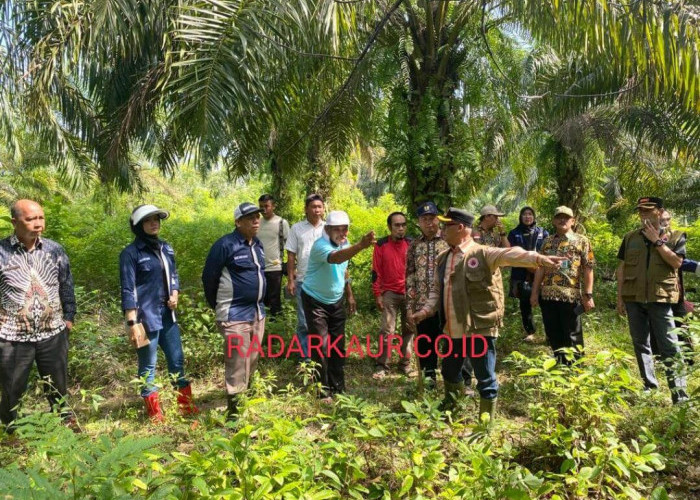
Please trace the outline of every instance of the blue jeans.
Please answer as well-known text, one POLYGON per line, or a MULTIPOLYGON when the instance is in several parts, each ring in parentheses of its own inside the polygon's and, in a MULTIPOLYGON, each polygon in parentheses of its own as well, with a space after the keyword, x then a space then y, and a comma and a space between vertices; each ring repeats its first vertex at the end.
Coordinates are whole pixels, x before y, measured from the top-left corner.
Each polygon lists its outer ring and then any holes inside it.
POLYGON ((462 369, 464 364, 464 353, 466 353, 471 362, 474 375, 477 380, 477 389, 482 399, 495 399, 498 394, 498 382, 495 370, 496 360, 496 337, 483 337, 486 342, 486 351, 483 356, 473 356, 472 354, 481 354, 484 349, 484 344, 481 337, 475 337, 472 353, 472 342, 470 337, 464 337, 460 339, 452 339, 452 349, 442 362, 442 372, 444 380, 451 383, 459 383, 463 381, 462 369), (466 350, 462 347, 466 341, 466 350))
POLYGON ((296 280, 295 283, 295 290, 297 318, 296 336, 299 341, 303 353, 302 360, 306 361, 310 360, 308 353, 308 328, 303 306, 301 292, 302 294, 302 287, 303 281, 296 280))
POLYGON ((145 398, 159 389, 154 383, 157 357, 157 349, 159 345, 164 353, 167 363, 169 374, 177 374, 176 386, 181 388, 189 385, 189 381, 184 376, 184 357, 179 328, 173 320, 172 310, 163 305, 162 318, 164 328, 151 332, 147 332, 150 344, 137 350, 138 360, 138 378, 146 377, 146 384, 142 387, 141 396, 145 398))
POLYGON ((654 361, 650 344, 650 335, 653 335, 659 348, 660 355, 666 367, 665 372, 669 387, 673 395, 673 401, 676 401, 678 393, 682 393, 686 385, 685 377, 673 369, 673 358, 680 355, 677 335, 671 331, 675 328, 671 308, 672 304, 664 303, 653 303, 625 302, 633 345, 641 376, 646 388, 658 388, 658 383, 654 371, 654 361))

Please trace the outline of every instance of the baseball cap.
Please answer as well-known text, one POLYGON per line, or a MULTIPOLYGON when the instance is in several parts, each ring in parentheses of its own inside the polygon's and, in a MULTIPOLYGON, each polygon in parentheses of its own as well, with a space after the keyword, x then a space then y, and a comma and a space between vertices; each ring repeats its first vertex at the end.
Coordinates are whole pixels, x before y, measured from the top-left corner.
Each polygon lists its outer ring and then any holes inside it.
POLYGON ((133 226, 137 225, 145 218, 155 214, 159 215, 160 219, 165 219, 169 217, 169 212, 165 210, 159 208, 154 205, 147 204, 149 205, 142 205, 137 207, 133 210, 131 215, 130 220, 133 226))
POLYGON ((560 206, 555 209, 554 216, 555 217, 560 214, 564 214, 568 216, 573 218, 574 214, 572 210, 568 207, 564 206, 560 206))
POLYGON ((493 205, 486 205, 481 209, 480 213, 481 217, 489 215, 504 216, 505 214, 498 211, 498 209, 493 205))
POLYGON ((259 206, 249 202, 245 202, 236 207, 234 214, 234 220, 238 220, 241 218, 251 214, 258 213, 262 211, 259 206))
POLYGON ((438 219, 443 222, 455 222, 463 224, 468 227, 472 227, 474 219, 474 216, 470 213, 464 210, 452 207, 450 207, 447 211, 444 216, 438 215, 438 219))
POLYGON ((663 199, 656 197, 642 197, 638 199, 636 209, 643 208, 663 208, 663 199))
POLYGON ((439 213, 438 209, 434 202, 430 201, 423 203, 419 205, 416 211, 416 216, 419 217, 423 215, 438 215, 439 213))

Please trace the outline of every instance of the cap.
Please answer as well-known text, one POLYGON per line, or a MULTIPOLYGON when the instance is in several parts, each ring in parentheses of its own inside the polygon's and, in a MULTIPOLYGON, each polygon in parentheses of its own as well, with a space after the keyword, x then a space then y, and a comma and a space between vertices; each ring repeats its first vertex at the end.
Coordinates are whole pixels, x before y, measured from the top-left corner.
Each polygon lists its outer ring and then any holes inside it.
POLYGON ((450 207, 447 211, 444 216, 438 215, 438 219, 443 222, 455 222, 463 224, 468 227, 472 227, 474 219, 473 215, 465 210, 452 207, 450 207))
POLYGON ((564 206, 560 206, 555 209, 554 216, 555 217, 560 214, 564 214, 568 216, 573 218, 574 214, 572 210, 568 207, 564 206))
POLYGON ((663 208, 663 199, 656 197, 642 197, 638 199, 636 209, 643 208, 663 208))
POLYGON ((133 210, 131 215, 130 220, 133 226, 137 225, 145 218, 155 214, 159 215, 160 219, 165 219, 169 217, 169 212, 165 210, 159 208, 154 205, 142 205, 137 207, 133 210))
POLYGON ((251 214, 258 213, 262 212, 258 205, 256 205, 250 202, 245 202, 236 207, 234 214, 234 220, 238 220, 241 218, 251 214))
POLYGON ((438 215, 439 213, 438 209, 434 202, 430 201, 423 203, 419 205, 416 211, 416 216, 419 217, 423 215, 438 215))
POLYGON ((343 211, 331 211, 328 215, 325 222, 325 226, 342 226, 346 225, 349 226, 350 222, 349 217, 347 213, 343 211))
POLYGON ((493 205, 486 205, 481 209, 480 213, 481 217, 489 215, 504 216, 505 214, 498 211, 498 209, 493 205))

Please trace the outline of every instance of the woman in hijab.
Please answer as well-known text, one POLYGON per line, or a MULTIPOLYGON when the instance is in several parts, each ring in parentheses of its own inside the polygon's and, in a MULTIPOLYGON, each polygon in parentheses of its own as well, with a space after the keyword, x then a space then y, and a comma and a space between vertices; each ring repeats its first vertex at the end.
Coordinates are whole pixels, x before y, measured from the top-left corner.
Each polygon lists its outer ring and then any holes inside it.
MULTIPOLYGON (((523 268, 511 268, 510 296, 519 299, 520 308, 526 341, 534 341, 535 326, 533 322, 532 308, 530 302, 531 285, 534 278, 534 270, 523 268)), ((529 206, 524 206, 520 212, 518 226, 509 232, 508 237, 511 247, 518 246, 530 251, 539 251, 544 240, 548 235, 547 231, 536 225, 536 215, 534 209, 529 206)))
POLYGON ((141 205, 134 209, 130 218, 130 227, 135 236, 135 240, 120 253, 120 274, 122 305, 130 338, 137 348, 138 362, 138 376, 146 381, 141 390, 147 412, 152 421, 159 422, 163 420, 158 391, 154 383, 158 345, 163 350, 167 362, 168 370, 179 392, 177 400, 182 414, 195 414, 200 412, 193 403, 190 382, 184 377, 184 356, 179 329, 175 316, 179 291, 179 280, 172 247, 158 238, 162 220, 168 217, 169 213, 153 205, 141 205))

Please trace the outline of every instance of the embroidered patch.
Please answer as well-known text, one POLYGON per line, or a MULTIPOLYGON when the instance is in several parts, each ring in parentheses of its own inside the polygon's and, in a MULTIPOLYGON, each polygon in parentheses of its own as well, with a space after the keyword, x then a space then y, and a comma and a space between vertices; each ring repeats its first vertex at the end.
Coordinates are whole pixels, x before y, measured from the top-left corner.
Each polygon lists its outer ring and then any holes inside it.
POLYGON ((469 259, 468 258, 467 264, 470 269, 473 269, 478 267, 479 263, 478 259, 474 257, 473 257, 469 259))

